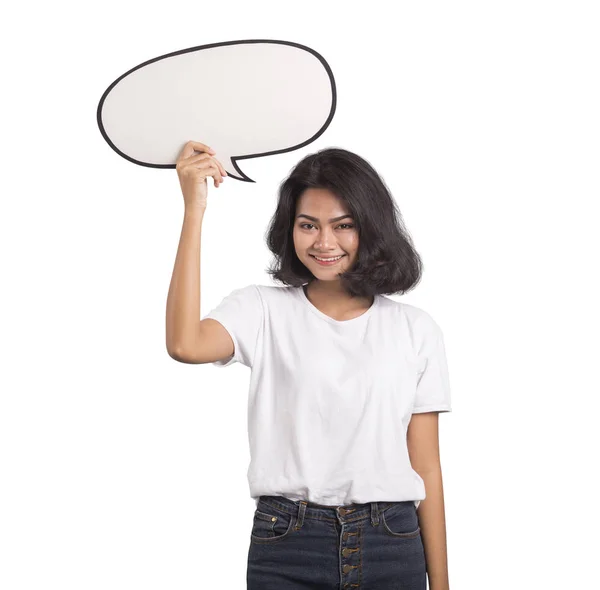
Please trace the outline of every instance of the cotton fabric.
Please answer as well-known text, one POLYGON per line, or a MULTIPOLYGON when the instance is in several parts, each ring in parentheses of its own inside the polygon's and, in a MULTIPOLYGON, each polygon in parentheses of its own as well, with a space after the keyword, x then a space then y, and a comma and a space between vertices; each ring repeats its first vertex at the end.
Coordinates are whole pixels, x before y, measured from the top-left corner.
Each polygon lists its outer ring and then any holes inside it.
POLYGON ((252 284, 233 291, 205 316, 220 322, 229 333, 234 343, 234 353, 230 358, 213 362, 216 367, 227 367, 239 362, 251 369, 248 397, 248 431, 251 459, 247 474, 251 497, 258 503, 260 496, 282 496, 293 501, 303 500, 327 506, 389 501, 413 501, 416 507, 427 496, 423 480, 411 466, 406 441, 406 433, 412 414, 427 412, 451 412, 451 397, 447 361, 442 331, 431 315, 419 307, 379 295, 375 295, 373 305, 363 314, 350 320, 338 321, 323 313, 310 302, 302 287, 278 287, 252 284))

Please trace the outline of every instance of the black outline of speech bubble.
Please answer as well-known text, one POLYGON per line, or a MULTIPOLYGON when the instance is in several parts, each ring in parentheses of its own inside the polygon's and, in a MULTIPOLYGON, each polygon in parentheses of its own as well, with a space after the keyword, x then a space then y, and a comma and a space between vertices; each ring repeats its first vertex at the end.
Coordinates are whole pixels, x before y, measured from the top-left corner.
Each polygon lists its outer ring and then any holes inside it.
POLYGON ((119 81, 133 72, 153 62, 173 56, 215 47, 239 44, 260 43, 270 43, 288 45, 302 49, 311 53, 321 61, 331 81, 332 93, 332 104, 330 113, 324 125, 309 139, 294 146, 278 150, 240 156, 236 157, 232 156, 231 160, 240 177, 228 173, 228 177, 248 182, 255 182, 243 173, 237 164, 237 160, 241 160, 265 156, 292 151, 310 143, 320 136, 330 124, 336 108, 337 98, 335 82, 331 68, 322 56, 314 50, 304 45, 298 43, 287 41, 263 39, 250 39, 207 44, 174 52, 148 60, 126 72, 114 81, 104 92, 97 107, 97 121, 101 134, 112 149, 124 158, 138 165, 154 168, 176 169, 176 164, 150 164, 133 159, 122 152, 111 142, 103 126, 101 116, 103 103, 111 90, 119 81))

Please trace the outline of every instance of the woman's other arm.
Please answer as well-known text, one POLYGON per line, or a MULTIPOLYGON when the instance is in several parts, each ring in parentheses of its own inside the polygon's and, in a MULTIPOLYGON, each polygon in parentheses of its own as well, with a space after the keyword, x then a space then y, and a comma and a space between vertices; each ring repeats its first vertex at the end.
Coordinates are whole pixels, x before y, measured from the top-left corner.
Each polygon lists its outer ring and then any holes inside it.
POLYGON ((412 414, 407 433, 407 444, 412 467, 423 479, 426 491, 426 498, 421 501, 417 510, 425 554, 430 590, 449 590, 445 511, 439 448, 438 425, 438 412, 427 412, 412 414))

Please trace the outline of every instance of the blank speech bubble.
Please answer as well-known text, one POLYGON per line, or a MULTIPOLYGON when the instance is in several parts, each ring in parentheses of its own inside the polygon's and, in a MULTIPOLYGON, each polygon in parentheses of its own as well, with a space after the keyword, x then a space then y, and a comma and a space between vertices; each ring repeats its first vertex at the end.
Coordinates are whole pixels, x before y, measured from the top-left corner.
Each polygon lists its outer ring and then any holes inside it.
POLYGON ((293 42, 273 40, 241 40, 204 45, 175 52, 146 61, 123 74, 108 87, 101 97, 97 110, 97 121, 103 137, 116 152, 133 163, 154 168, 175 168, 177 158, 185 143, 190 140, 202 142, 216 150, 216 156, 226 169, 229 177, 254 183, 236 164, 239 160, 292 151, 311 143, 325 131, 334 115, 336 103, 335 81, 331 69, 323 57, 311 48, 293 42))

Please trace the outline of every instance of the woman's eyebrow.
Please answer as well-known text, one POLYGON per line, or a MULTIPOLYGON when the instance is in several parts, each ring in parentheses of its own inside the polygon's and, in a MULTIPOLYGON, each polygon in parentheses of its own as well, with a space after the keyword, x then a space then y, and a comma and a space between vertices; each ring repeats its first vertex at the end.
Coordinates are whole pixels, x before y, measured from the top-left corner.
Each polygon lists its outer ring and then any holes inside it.
MULTIPOLYGON (((304 214, 299 214, 296 218, 304 217, 312 221, 318 222, 319 220, 318 218, 314 217, 304 214)), ((342 216, 329 219, 329 222, 333 222, 338 221, 342 219, 348 218, 352 218, 352 216, 350 215, 342 215, 342 216)))

